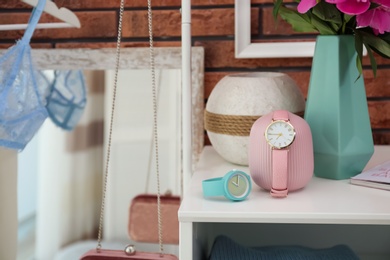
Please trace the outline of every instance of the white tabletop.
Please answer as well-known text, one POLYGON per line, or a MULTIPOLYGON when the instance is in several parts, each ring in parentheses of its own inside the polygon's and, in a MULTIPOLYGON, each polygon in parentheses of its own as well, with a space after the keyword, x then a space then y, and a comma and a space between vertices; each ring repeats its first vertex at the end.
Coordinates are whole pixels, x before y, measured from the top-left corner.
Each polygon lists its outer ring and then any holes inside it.
MULTIPOLYGON (((288 197, 282 199, 272 198, 267 191, 260 189, 254 182, 252 191, 246 200, 241 202, 232 202, 224 198, 203 198, 201 183, 204 179, 222 176, 231 169, 242 170, 249 174, 249 168, 229 163, 219 156, 211 146, 206 146, 203 151, 197 169, 193 175, 189 188, 184 195, 179 212, 179 222, 225 222, 248 223, 307 223, 330 224, 367 224, 390 225, 390 191, 357 186, 349 184, 347 180, 331 180, 314 177, 304 189, 289 193, 288 197)), ((375 152, 366 169, 390 160, 390 146, 375 146, 375 152)))

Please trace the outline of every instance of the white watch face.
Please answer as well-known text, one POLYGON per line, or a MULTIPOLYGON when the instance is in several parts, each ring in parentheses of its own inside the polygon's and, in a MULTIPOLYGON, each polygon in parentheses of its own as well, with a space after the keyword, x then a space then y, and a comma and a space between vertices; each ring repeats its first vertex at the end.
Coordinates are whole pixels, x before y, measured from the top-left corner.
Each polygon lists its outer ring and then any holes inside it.
POLYGON ((293 126, 289 123, 285 121, 281 120, 279 120, 272 122, 267 128, 265 134, 266 139, 269 144, 273 147, 279 149, 281 149, 291 145, 294 140, 295 136, 295 130, 293 126))
POLYGON ((236 173, 231 176, 228 181, 228 190, 231 195, 237 198, 239 198, 244 196, 247 194, 249 187, 248 179, 243 175, 240 173, 236 173))

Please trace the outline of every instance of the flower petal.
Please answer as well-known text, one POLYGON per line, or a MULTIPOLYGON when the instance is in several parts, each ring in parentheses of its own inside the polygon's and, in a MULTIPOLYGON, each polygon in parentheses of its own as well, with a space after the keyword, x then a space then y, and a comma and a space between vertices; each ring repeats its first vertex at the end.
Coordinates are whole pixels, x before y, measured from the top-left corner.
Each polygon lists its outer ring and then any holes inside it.
POLYGON ((389 8, 390 8, 390 0, 374 0, 371 2, 374 2, 381 5, 386 7, 389 8))
POLYGON ((390 32, 390 13, 383 9, 379 7, 374 9, 369 10, 363 14, 357 15, 356 19, 358 27, 371 27, 374 31, 375 32, 382 34, 386 32, 390 32))
POLYGON ((347 1, 345 0, 325 0, 325 2, 333 4, 337 4, 340 3, 347 1))
POLYGON ((361 14, 365 12, 369 9, 370 5, 370 1, 347 0, 348 1, 340 2, 342 3, 337 3, 336 6, 340 11, 346 14, 352 15, 356 15, 361 14))
POLYGON ((306 12, 317 4, 317 1, 315 0, 302 0, 298 5, 297 9, 299 13, 306 13, 306 12))

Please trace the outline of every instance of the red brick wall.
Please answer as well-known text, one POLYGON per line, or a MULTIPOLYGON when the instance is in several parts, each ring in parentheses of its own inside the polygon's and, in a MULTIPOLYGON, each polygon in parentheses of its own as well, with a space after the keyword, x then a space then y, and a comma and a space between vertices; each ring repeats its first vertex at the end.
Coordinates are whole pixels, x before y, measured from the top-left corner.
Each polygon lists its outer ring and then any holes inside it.
MULTIPOLYGON (((248 71, 278 71, 286 73, 296 80, 306 96, 312 58, 234 59, 234 0, 192 0, 192 25, 193 45, 205 47, 205 96, 206 100, 216 83, 224 76, 230 73, 248 71)), ((33 48, 75 48, 90 47, 95 48, 115 46, 118 16, 119 0, 55 0, 58 6, 72 9, 80 19, 82 25, 82 29, 63 29, 37 30, 32 40, 33 48)), ((374 134, 375 144, 390 144, 390 61, 377 56, 378 68, 377 78, 374 78, 369 66, 369 60, 364 58, 364 72, 371 122, 374 134)), ((276 29, 272 14, 272 0, 252 0, 252 41, 286 41, 301 40, 315 37, 315 35, 294 33, 290 26, 281 21, 276 29)), ((181 0, 153 0, 154 10, 153 14, 155 42, 156 46, 180 46, 181 20, 179 9, 181 4, 181 0)), ((148 46, 146 0, 126 0, 123 33, 123 47, 148 46)), ((31 8, 17 0, 0 0, 0 24, 9 23, 24 23, 28 20, 31 8)), ((5 48, 11 45, 22 36, 23 31, 0 32, 0 47, 5 48)), ((43 15, 42 20, 47 21, 56 21, 48 15, 43 15)))

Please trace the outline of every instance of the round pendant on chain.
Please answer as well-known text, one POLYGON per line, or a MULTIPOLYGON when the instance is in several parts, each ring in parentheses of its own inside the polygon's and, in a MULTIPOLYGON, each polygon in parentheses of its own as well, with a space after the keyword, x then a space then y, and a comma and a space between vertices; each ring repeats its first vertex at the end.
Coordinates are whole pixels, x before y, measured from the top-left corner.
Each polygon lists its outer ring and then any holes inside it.
POLYGON ((126 255, 134 255, 136 252, 135 246, 133 245, 127 245, 124 251, 125 251, 126 255))

